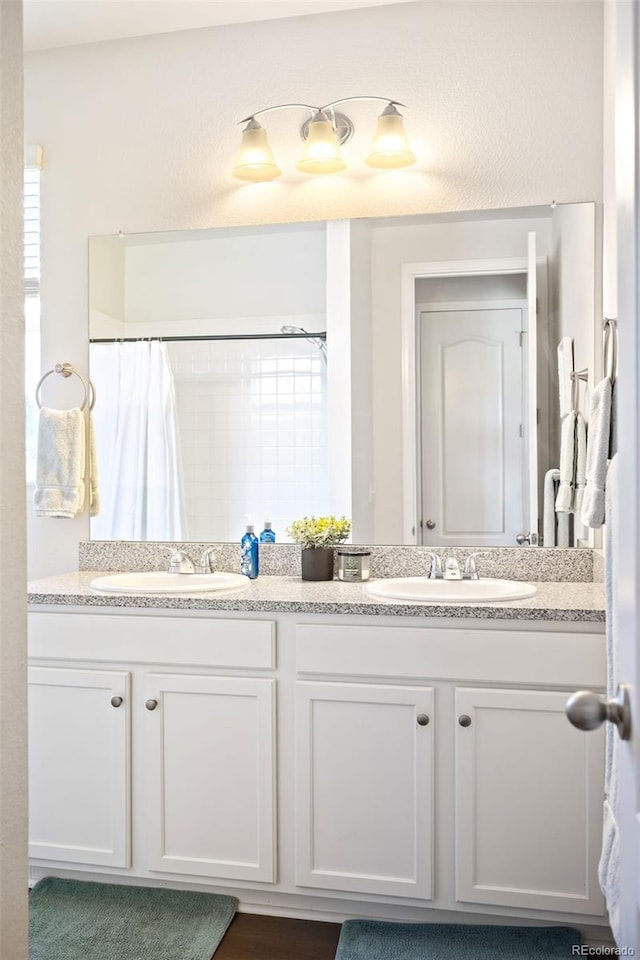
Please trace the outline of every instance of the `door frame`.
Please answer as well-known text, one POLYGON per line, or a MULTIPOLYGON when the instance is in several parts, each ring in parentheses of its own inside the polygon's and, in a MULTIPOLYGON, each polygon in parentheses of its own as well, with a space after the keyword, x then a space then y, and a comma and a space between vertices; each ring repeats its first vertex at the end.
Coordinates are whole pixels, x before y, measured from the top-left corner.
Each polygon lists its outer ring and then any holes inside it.
MULTIPOLYGON (((418 545, 418 486, 420 449, 418 431, 418 403, 419 399, 417 362, 418 356, 415 283, 418 279, 468 276, 473 277, 528 273, 528 256, 515 258, 499 258, 483 260, 468 260, 409 262, 401 264, 401 359, 402 381, 402 458, 403 544, 418 545)), ((547 256, 536 257, 537 269, 547 267, 547 256)))
MULTIPOLYGON (((522 331, 527 335, 529 328, 528 303, 526 296, 521 298, 449 301, 424 301, 416 302, 416 367, 418 407, 421 413, 417 417, 416 437, 418 458, 417 501, 419 515, 424 518, 424 479, 421 420, 422 410, 422 314, 427 313, 451 313, 462 311, 469 312, 487 310, 514 309, 522 311, 522 331)), ((522 382, 521 405, 521 421, 525 431, 523 441, 528 437, 530 411, 527 404, 529 367, 527 360, 527 350, 521 349, 521 376, 522 382)), ((529 479, 529 443, 523 443, 522 456, 522 508, 521 529, 525 531, 529 518, 529 505, 527 494, 529 479)), ((419 522, 416 526, 416 536, 419 544, 424 545, 424 530, 419 528, 419 522)))

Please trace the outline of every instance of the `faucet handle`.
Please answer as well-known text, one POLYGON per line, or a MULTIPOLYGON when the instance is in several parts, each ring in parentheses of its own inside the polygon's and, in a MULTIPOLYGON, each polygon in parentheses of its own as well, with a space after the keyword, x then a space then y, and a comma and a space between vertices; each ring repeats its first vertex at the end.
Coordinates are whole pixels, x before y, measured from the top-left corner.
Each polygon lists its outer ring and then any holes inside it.
POLYGON ((443 575, 442 562, 440 557, 432 552, 428 554, 431 560, 429 579, 441 579, 443 575))
POLYGON ((475 559, 478 554, 474 553, 468 556, 465 561, 464 566, 463 576, 471 580, 479 580, 480 578, 477 569, 475 559))
POLYGON ((191 574, 195 573, 195 568, 193 563, 189 557, 181 550, 177 548, 171 548, 171 555, 169 565, 167 572, 174 574, 191 574))
POLYGON ((210 547, 203 551, 197 570, 198 573, 205 574, 214 572, 214 560, 211 558, 215 558, 216 554, 216 548, 210 547))

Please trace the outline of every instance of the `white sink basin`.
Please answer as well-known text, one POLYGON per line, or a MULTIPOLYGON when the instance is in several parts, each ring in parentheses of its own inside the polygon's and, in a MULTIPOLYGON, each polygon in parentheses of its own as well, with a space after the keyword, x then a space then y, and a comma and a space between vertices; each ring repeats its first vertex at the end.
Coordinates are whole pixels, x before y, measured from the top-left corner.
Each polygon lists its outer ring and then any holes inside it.
POLYGON ((90 581, 90 587, 98 591, 141 594, 176 594, 210 592, 233 592, 245 589, 248 585, 248 578, 239 574, 220 572, 205 574, 172 574, 165 572, 136 572, 106 575, 90 581))
POLYGON ((366 592, 376 597, 387 599, 450 603, 468 603, 504 601, 533 597, 537 591, 531 584, 497 579, 484 578, 476 581, 470 580, 456 581, 434 580, 423 577, 409 577, 372 581, 366 585, 366 592))

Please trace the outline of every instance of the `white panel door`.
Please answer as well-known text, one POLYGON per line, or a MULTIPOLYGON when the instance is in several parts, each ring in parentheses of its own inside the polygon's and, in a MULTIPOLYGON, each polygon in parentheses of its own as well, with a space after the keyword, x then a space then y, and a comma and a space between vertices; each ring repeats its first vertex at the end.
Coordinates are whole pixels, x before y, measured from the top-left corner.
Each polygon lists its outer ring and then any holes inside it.
POLYGON ((526 413, 524 409, 522 335, 525 325, 524 307, 469 308, 422 312, 420 320, 422 495, 423 544, 515 546, 517 537, 529 523, 524 499, 527 486, 525 446, 523 436, 526 413))
POLYGON ((300 886, 361 893, 394 895, 408 898, 431 899, 432 893, 433 773, 433 689, 424 687, 390 686, 363 684, 298 682, 296 706, 296 883, 300 886))
POLYGON ((458 901, 595 915, 603 914, 603 901, 597 882, 597 867, 601 841, 604 768, 603 733, 585 735, 569 725, 564 712, 567 693, 554 691, 479 689, 456 690, 456 778, 455 783, 456 853, 456 897, 458 901))
POLYGON ((29 672, 29 851, 32 858, 80 864, 126 867, 130 865, 130 673, 44 667, 31 667, 29 672))
POLYGON ((148 837, 148 867, 155 871, 239 880, 274 881, 275 862, 274 783, 274 680, 262 679, 152 674, 146 677, 146 729, 148 837))

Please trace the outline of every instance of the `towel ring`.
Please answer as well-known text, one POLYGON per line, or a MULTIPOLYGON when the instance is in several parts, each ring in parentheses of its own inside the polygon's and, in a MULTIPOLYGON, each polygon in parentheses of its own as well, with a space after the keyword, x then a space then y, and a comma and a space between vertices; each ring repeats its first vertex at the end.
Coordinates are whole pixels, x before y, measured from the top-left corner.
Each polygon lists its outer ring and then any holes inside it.
POLYGON ((84 395, 80 409, 83 411, 87 408, 87 401, 90 399, 89 409, 92 410, 95 404, 96 398, 96 391, 93 383, 89 378, 89 388, 83 378, 74 369, 71 363, 67 362, 58 363, 41 377, 36 387, 35 395, 36 403, 39 409, 42 409, 41 396, 41 389, 44 382, 48 377, 55 373, 67 378, 75 375, 82 383, 84 395))
POLYGON ((611 378, 612 384, 615 380, 617 375, 617 321, 613 318, 607 318, 605 317, 603 321, 603 355, 604 371, 605 377, 611 378))

